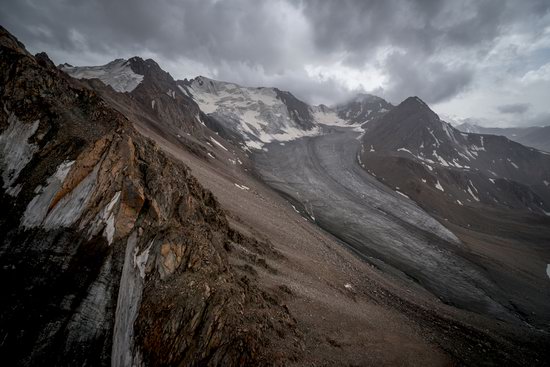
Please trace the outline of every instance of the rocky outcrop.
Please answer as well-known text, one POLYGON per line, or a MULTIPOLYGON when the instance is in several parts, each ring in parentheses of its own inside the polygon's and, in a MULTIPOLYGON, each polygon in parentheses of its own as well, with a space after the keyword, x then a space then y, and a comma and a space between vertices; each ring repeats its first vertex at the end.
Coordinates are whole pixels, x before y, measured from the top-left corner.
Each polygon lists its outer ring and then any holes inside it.
POLYGON ((5 299, 0 305, 0 354, 5 365, 206 365, 279 364, 298 355, 300 339, 289 311, 257 288, 252 280, 238 276, 229 265, 228 254, 234 244, 245 238, 230 229, 223 211, 211 193, 203 189, 183 164, 168 157, 152 142, 139 135, 124 116, 111 108, 94 92, 64 76, 45 55, 31 56, 18 41, 0 27, 0 165, 2 173, 0 204, 4 209, 0 216, 0 281, 5 299))

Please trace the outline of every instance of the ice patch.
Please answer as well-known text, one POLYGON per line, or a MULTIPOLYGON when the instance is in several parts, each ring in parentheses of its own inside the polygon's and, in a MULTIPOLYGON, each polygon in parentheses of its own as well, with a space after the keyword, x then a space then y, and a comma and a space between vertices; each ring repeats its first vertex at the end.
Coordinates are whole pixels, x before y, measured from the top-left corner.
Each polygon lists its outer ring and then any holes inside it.
POLYGON ((90 197, 91 192, 95 185, 97 178, 97 174, 99 170, 99 163, 91 173, 78 184, 71 192, 64 196, 48 214, 44 220, 43 225, 46 229, 53 229, 59 227, 64 227, 69 226, 76 222, 81 216, 90 197))
POLYGON ((38 226, 46 216, 52 200, 61 187, 71 167, 74 163, 74 161, 67 161, 60 164, 54 174, 47 179, 47 183, 45 187, 40 186, 35 190, 36 196, 30 201, 25 210, 21 224, 27 228, 38 226))
POLYGON ((115 230, 115 214, 112 212, 114 207, 118 202, 120 197, 121 191, 117 191, 111 200, 104 209, 101 215, 101 219, 106 222, 106 226, 104 232, 104 234, 110 246, 114 238, 115 230))
POLYGON ((20 187, 9 190, 18 177, 23 168, 30 162, 34 153, 38 150, 37 146, 28 142, 28 139, 34 135, 38 128, 39 124, 38 120, 31 123, 23 123, 16 117, 14 113, 9 113, 5 107, 4 110, 8 116, 8 126, 0 135, 0 168, 2 169, 3 187, 10 195, 15 196, 19 193, 20 187))
POLYGON ((115 218, 114 213, 111 213, 106 221, 106 225, 105 227, 104 234, 107 240, 109 245, 111 245, 113 241, 115 232, 115 218))
POLYGON ((153 244, 152 240, 148 247, 144 250, 142 252, 140 255, 137 255, 139 251, 138 247, 136 246, 134 251, 133 260, 134 268, 138 268, 141 278, 144 279, 145 277, 145 269, 149 255, 149 252, 153 244))

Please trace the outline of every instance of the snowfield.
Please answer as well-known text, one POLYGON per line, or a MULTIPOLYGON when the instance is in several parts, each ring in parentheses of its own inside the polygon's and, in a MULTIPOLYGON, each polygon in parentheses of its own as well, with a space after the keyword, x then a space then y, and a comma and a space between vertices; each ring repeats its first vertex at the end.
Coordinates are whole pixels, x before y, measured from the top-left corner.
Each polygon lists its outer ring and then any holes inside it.
POLYGON ((101 80, 104 84, 109 85, 117 92, 130 92, 136 88, 143 80, 143 75, 136 74, 131 68, 128 60, 121 59, 117 59, 105 65, 99 66, 90 66, 76 67, 63 65, 60 70, 62 70, 74 78, 79 79, 91 79, 96 78, 101 80))

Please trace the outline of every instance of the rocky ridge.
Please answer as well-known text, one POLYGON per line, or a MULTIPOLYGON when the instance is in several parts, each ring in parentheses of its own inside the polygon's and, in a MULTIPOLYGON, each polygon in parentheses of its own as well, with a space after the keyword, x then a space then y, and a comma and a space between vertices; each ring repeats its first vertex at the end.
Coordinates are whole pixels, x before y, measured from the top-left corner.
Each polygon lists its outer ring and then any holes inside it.
POLYGON ((0 306, 1 354, 9 365, 70 365, 81 364, 104 365, 210 365, 275 364, 296 356, 300 347, 293 320, 287 310, 254 285, 253 281, 234 272, 227 259, 233 246, 266 246, 231 229, 216 199, 195 180, 183 164, 169 157, 137 132, 125 117, 111 108, 96 93, 65 77, 43 53, 34 57, 2 27, 0 31, 1 98, 0 127, 0 166, 2 170, 1 206, 9 209, 0 219, 0 272, 7 301, 0 306), (275 352, 274 344, 286 350, 284 356, 275 352))

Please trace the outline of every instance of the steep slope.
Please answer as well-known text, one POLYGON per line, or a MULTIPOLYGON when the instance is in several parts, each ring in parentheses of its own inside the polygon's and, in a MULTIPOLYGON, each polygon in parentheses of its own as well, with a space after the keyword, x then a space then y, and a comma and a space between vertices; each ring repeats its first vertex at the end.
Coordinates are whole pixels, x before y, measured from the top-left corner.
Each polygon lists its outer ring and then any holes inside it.
POLYGON ((198 107, 190 97, 179 88, 177 83, 167 72, 163 71, 155 61, 150 59, 144 60, 139 57, 134 57, 128 60, 119 59, 102 66, 80 67, 69 66, 65 64, 59 66, 60 69, 76 79, 82 79, 89 87, 99 91, 103 97, 108 99, 116 106, 124 110, 126 115, 131 114, 134 119, 158 126, 162 130, 168 130, 182 135, 189 133, 195 136, 200 136, 203 128, 198 107), (98 79, 108 88, 101 88, 102 84, 97 84, 98 79))
POLYGON ((336 111, 339 117, 353 124, 362 124, 382 116, 393 108, 394 106, 381 98, 370 94, 358 94, 354 99, 346 103, 342 104, 336 106, 336 111))
MULTIPOLYGON (((150 59, 144 60, 138 57, 134 57, 128 60, 116 60, 104 66, 94 67, 74 67, 68 68, 62 65, 60 69, 80 79, 82 85, 99 93, 106 102, 112 107, 129 118, 142 133, 150 132, 156 135, 160 135, 172 142, 177 144, 205 160, 222 159, 234 165, 246 164, 246 154, 239 149, 234 149, 231 143, 209 128, 217 126, 215 121, 200 110, 198 106, 183 87, 181 81, 176 81, 154 61, 150 59), (133 90, 122 92, 113 89, 117 80, 130 72, 141 77, 141 81, 133 90), (88 70, 105 69, 113 63, 124 64, 127 71, 121 71, 122 67, 110 68, 104 73, 111 75, 109 79, 103 79, 108 85, 97 79, 86 79, 96 74, 90 74, 88 70)), ((219 129, 222 133, 229 130, 219 129)), ((242 141, 237 139, 229 139, 233 141, 242 141)))
POLYGON ((214 197, 191 176, 186 166, 163 153, 157 146, 137 133, 125 117, 111 108, 97 94, 66 78, 44 54, 32 57, 16 39, 0 27, 0 68, 1 92, 0 131, 1 207, 9 209, 0 215, 0 281, 5 297, 0 306, 0 354, 7 365, 231 365, 280 363, 296 354, 301 341, 289 312, 256 286, 254 282, 237 275, 227 259, 231 247, 269 247, 230 229, 224 213, 214 197))
POLYGON ((361 165, 381 182, 401 195, 413 200, 458 236, 467 248, 463 256, 485 268, 499 287, 505 291, 514 307, 527 322, 543 326, 548 320, 549 310, 545 300, 550 293, 546 268, 550 260, 550 250, 547 245, 550 241, 550 155, 524 146, 500 136, 461 133, 443 121, 424 103, 416 97, 410 97, 383 117, 367 125, 358 157, 361 165))
POLYGON ((458 130, 469 133, 475 133, 497 135, 504 136, 511 140, 515 141, 527 146, 532 147, 548 152, 550 152, 550 126, 539 127, 541 126, 526 127, 498 128, 490 128, 468 123, 463 123, 456 126, 458 130))
POLYGON ((500 136, 461 133, 443 121, 424 103, 416 97, 410 97, 380 120, 374 122, 367 127, 364 141, 362 157, 364 162, 372 161, 372 157, 384 156, 407 159, 419 166, 421 171, 427 171, 423 177, 416 177, 419 183, 428 180, 426 184, 435 187, 449 199, 458 204, 472 205, 481 204, 522 210, 550 215, 550 187, 545 183, 550 181, 550 156, 534 149, 525 147, 500 136))
POLYGON ((200 76, 194 79, 177 82, 178 86, 188 94, 212 120, 210 127, 220 133, 223 137, 235 140, 248 148, 260 148, 266 143, 273 141, 287 141, 299 137, 317 134, 318 130, 314 124, 314 120, 308 105, 297 99, 288 92, 281 91, 276 88, 256 88, 244 87, 231 83, 217 81, 200 76))

